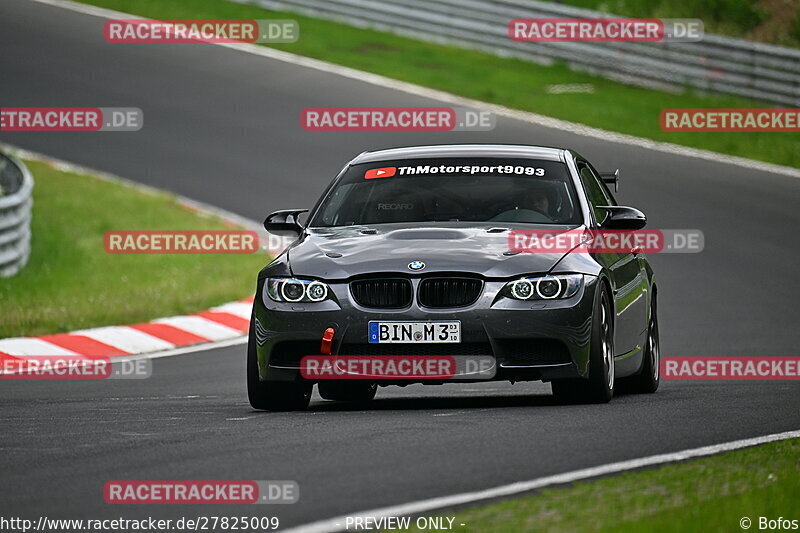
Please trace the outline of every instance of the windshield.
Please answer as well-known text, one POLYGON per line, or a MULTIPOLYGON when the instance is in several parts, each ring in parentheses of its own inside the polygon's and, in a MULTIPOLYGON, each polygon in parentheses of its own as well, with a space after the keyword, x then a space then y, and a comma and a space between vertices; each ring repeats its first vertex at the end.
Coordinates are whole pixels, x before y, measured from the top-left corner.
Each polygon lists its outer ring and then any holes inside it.
POLYGON ((365 163, 352 166, 325 198, 311 223, 315 227, 321 227, 414 222, 496 222, 548 225, 581 224, 580 213, 566 165, 560 162, 525 159, 459 159, 408 160, 365 163))

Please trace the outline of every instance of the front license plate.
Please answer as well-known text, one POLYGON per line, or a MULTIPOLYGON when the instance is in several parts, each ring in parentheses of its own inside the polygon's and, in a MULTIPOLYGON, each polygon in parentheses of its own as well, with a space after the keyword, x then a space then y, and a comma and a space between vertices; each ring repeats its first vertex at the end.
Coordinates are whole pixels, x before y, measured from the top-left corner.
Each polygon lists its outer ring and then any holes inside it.
POLYGON ((457 343, 461 341, 459 321, 434 322, 397 322, 369 321, 369 343, 457 343))

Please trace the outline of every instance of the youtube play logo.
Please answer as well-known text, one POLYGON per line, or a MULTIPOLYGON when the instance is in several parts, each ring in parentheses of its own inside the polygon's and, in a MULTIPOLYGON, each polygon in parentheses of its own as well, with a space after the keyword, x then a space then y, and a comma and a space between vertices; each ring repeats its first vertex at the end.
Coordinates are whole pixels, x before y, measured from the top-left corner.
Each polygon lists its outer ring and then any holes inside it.
POLYGON ((379 168, 367 170, 365 174, 365 179, 370 179, 390 177, 395 175, 396 171, 396 167, 382 167, 384 168, 379 168))

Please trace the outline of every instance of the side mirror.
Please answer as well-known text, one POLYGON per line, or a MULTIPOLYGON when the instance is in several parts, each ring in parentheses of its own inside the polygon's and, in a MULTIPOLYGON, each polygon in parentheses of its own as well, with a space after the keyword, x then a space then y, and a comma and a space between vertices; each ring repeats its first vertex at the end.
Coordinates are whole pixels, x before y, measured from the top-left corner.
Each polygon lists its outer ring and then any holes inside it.
POLYGON ((299 223, 298 218, 300 214, 308 211, 308 209, 292 209, 277 211, 267 216, 264 222, 264 227, 269 233, 281 236, 294 237, 298 237, 303 231, 303 226, 299 223))
POLYGON ((606 210, 608 214, 605 219, 601 224, 601 229, 635 230, 643 228, 647 224, 647 219, 644 213, 635 208, 623 206, 597 206, 598 208, 606 210))

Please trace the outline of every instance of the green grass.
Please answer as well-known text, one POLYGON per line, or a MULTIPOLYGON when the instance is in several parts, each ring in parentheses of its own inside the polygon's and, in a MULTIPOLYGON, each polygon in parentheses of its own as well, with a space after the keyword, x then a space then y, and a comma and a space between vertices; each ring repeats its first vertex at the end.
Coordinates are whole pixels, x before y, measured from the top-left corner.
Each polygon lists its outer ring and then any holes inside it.
POLYGON ((775 2, 767 0, 657 0, 559 0, 562 4, 601 11, 628 17, 641 18, 699 18, 703 20, 706 32, 756 40, 785 46, 800 47, 800 36, 794 32, 791 22, 800 23, 800 4, 789 0, 782 2, 775 2))
MULTIPOLYGON (((294 14, 267 11, 257 7, 220 0, 187 0, 169 3, 158 0, 84 0, 88 3, 152 18, 168 19, 189 18, 257 19, 274 18, 294 18, 300 23, 300 39, 296 43, 271 46, 295 53, 484 101, 633 135, 791 166, 800 167, 800 144, 795 133, 712 133, 662 132, 659 126, 659 115, 663 108, 723 107, 775 107, 771 105, 732 97, 705 96, 689 91, 679 95, 629 86, 591 75, 572 71, 564 65, 546 67, 519 60, 499 58, 493 55, 421 41, 294 14), (549 94, 547 88, 550 84, 591 83, 594 87, 594 94, 549 94)), ((326 103, 308 101, 309 107, 326 103)), ((521 137, 518 142, 524 143, 529 140, 521 137)))
POLYGON ((123 184, 56 170, 46 164, 25 161, 35 179, 32 227, 32 252, 27 266, 13 278, 0 278, 0 338, 55 333, 97 326, 134 323, 170 315, 197 312, 212 306, 253 295, 257 271, 267 262, 266 254, 232 255, 114 255, 104 252, 103 238, 106 231, 139 229, 166 230, 233 229, 221 221, 184 209, 172 196, 165 193, 145 193, 123 184))
POLYGON ((747 517, 753 521, 750 530, 758 531, 758 517, 800 519, 798 512, 798 497, 800 493, 800 439, 793 439, 653 469, 623 474, 594 481, 578 483, 560 488, 547 489, 531 495, 472 508, 438 512, 431 515, 454 517, 454 531, 461 533, 580 532, 637 533, 641 532, 700 533, 744 531, 739 526, 740 518, 747 517))

